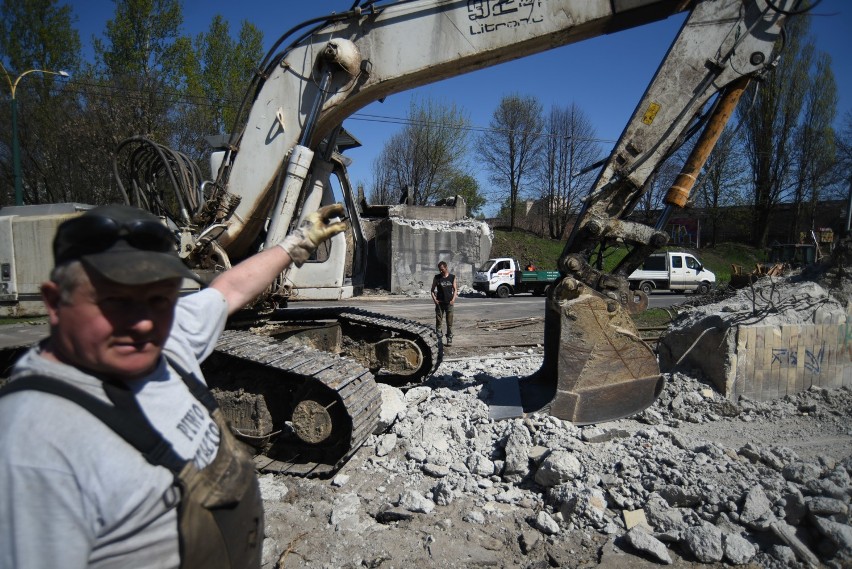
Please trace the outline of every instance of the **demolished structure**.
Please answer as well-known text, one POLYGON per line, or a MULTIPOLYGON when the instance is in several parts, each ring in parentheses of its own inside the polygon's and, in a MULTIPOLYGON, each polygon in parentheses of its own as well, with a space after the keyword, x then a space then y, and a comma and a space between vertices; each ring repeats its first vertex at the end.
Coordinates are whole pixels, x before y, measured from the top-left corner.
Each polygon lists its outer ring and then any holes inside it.
POLYGON ((437 567, 651 567, 663 564, 683 568, 706 562, 776 569, 819 567, 843 568, 852 563, 852 525, 850 521, 850 471, 852 467, 852 393, 849 389, 829 390, 815 388, 766 403, 741 400, 739 407, 685 374, 668 375, 662 398, 639 416, 600 426, 577 427, 553 417, 538 414, 510 421, 491 421, 486 403, 493 385, 530 372, 540 366, 540 355, 510 353, 445 363, 426 386, 402 392, 383 385, 383 428, 333 481, 261 476, 268 528, 264 564, 284 559, 287 567, 396 567, 414 565, 437 567), (294 540, 294 523, 302 532, 294 540))
POLYGON ((474 271, 490 254, 492 239, 491 229, 486 222, 466 217, 466 202, 461 196, 457 196, 446 205, 418 206, 409 204, 366 206, 362 214, 369 245, 366 286, 372 288, 384 288, 395 294, 417 293, 429 289, 439 261, 446 261, 451 272, 457 276, 459 286, 472 285, 474 271))
POLYGON ((806 281, 799 276, 788 278, 765 278, 717 302, 694 307, 676 318, 658 346, 662 371, 696 371, 710 382, 726 397, 734 401, 743 396, 753 400, 765 401, 800 392, 814 386, 824 388, 852 387, 852 306, 832 296, 818 282, 806 281))

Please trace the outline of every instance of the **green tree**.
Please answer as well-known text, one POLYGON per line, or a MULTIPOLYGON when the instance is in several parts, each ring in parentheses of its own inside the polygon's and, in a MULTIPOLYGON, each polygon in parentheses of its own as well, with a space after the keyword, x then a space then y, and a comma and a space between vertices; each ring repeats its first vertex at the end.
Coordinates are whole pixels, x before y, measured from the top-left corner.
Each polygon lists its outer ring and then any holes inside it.
POLYGON ((234 126, 238 106, 262 56, 262 33, 251 23, 243 22, 237 42, 231 38, 228 24, 220 14, 213 18, 209 33, 200 35, 196 42, 196 49, 201 55, 203 66, 201 73, 201 84, 203 96, 210 103, 212 112, 212 132, 219 134, 228 134, 234 126))
POLYGON ((753 243, 763 248, 767 244, 770 221, 779 203, 788 196, 793 162, 792 155, 799 116, 804 102, 809 70, 812 66, 814 47, 806 38, 809 23, 805 15, 790 19, 786 27, 786 42, 775 69, 762 81, 753 81, 744 96, 745 100, 754 99, 752 107, 745 105, 738 107, 738 113, 744 124, 745 149, 752 175, 753 233, 753 243))
MULTIPOLYGON (((230 68, 228 73, 234 100, 239 102, 246 92, 250 81, 259 71, 258 67, 264 55, 263 40, 263 33, 253 24, 244 20, 241 25, 235 49, 230 58, 230 68)), ((225 128, 230 129, 234 128, 234 122, 236 118, 236 110, 233 106, 225 110, 224 116, 225 128)))
POLYGON ((720 136, 705 165, 702 176, 695 190, 695 204, 705 211, 710 233, 709 246, 716 247, 719 229, 724 219, 732 214, 732 206, 741 205, 742 201, 741 188, 747 184, 746 174, 747 166, 743 159, 741 149, 738 145, 734 129, 728 125, 720 136))
POLYGON ((517 206, 527 187, 532 184, 533 174, 538 166, 538 157, 543 139, 541 135, 543 129, 542 104, 533 96, 524 96, 513 94, 504 97, 493 114, 489 130, 478 137, 476 146, 478 157, 489 171, 491 181, 501 189, 504 203, 508 204, 509 221, 510 231, 516 227, 517 206))
MULTIPOLYGON (((60 70, 75 71, 78 67, 81 42, 78 32, 72 28, 73 14, 69 5, 57 6, 57 0, 2 0, 2 20, 0 24, 0 54, 7 68, 22 71, 33 68, 52 70, 60 70)), ((53 85, 48 83, 48 89, 53 85)))
POLYGON ((95 57, 104 76, 113 77, 137 76, 144 78, 154 78, 175 89, 181 84, 180 65, 185 47, 180 31, 183 20, 180 2, 176 0, 117 0, 114 18, 106 22, 105 39, 95 38, 94 43, 95 57))
POLYGON ((819 53, 813 73, 808 77, 801 120, 796 133, 796 143, 792 153, 796 164, 793 193, 794 218, 789 238, 790 242, 797 242, 801 233, 814 229, 813 218, 817 204, 826 189, 833 181, 833 173, 836 160, 836 148, 834 132, 832 124, 836 115, 837 101, 837 87, 831 67, 831 59, 827 54, 819 53))
MULTIPOLYGON (((181 141, 177 135, 176 125, 182 118, 184 108, 179 104, 185 101, 189 63, 193 60, 191 39, 181 34, 182 16, 179 0, 116 0, 114 17, 107 21, 103 37, 94 39, 94 64, 85 69, 85 84, 84 93, 85 117, 80 126, 86 152, 95 157, 87 166, 91 183, 79 200, 97 204, 124 200, 113 179, 111 161, 119 143, 132 136, 145 136, 165 145, 178 145, 181 141)), ((152 183, 163 183, 165 178, 152 176, 152 183)))
POLYGON ((209 151, 203 137, 209 135, 229 135, 234 130, 239 130, 243 125, 236 122, 238 108, 263 53, 262 46, 263 34, 250 22, 243 22, 237 39, 232 38, 228 22, 219 14, 212 19, 208 32, 198 35, 194 42, 194 47, 185 63, 186 77, 185 95, 177 127, 178 147, 197 159, 202 159, 209 151))
MULTIPOLYGON (((24 203, 42 203, 67 194, 73 178, 68 175, 69 154, 74 148, 73 142, 63 136, 62 124, 73 112, 73 98, 66 90, 64 81, 51 74, 30 73, 19 82, 16 90, 18 134, 21 164, 24 203)), ((69 6, 58 6, 56 0, 3 0, 0 6, 0 61, 8 75, 8 80, 14 83, 19 74, 32 69, 69 72, 73 75, 78 68, 81 44, 78 33, 73 28, 73 15, 69 6)), ((14 176, 11 152, 3 152, 0 159, 1 182, 0 205, 14 203, 14 176)), ((5 148, 12 148, 10 105, 3 105, 0 115, 0 139, 5 148)), ((7 77, 0 77, 4 89, 9 95, 7 77)))
POLYGON ((443 197, 453 197, 457 195, 462 196, 466 202, 468 215, 474 217, 481 213, 482 209, 486 203, 486 198, 480 194, 478 181, 468 173, 456 172, 450 179, 448 183, 447 194, 443 197))
POLYGON ((116 144, 130 135, 143 134, 166 144, 171 133, 171 123, 174 119, 175 104, 186 85, 186 62, 191 60, 191 41, 180 33, 183 19, 179 0, 117 0, 114 18, 106 23, 105 37, 94 40, 95 71, 98 78, 105 82, 105 86, 117 92, 119 96, 109 97, 110 107, 108 129, 109 138, 116 144))

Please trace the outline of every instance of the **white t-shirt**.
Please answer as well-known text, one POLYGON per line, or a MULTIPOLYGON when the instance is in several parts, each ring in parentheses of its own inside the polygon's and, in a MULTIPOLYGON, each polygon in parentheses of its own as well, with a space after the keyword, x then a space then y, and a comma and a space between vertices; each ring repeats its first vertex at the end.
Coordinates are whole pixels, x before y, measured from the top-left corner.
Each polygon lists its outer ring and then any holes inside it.
MULTIPOLYGON (((170 470, 152 465, 136 450, 86 410, 63 398, 40 392, 27 390, 0 397, 0 560, 0 569, 45 568, 162 568, 179 566, 176 506, 180 496, 170 470)), ((215 457, 221 435, 206 409, 193 397, 178 374, 163 360, 155 371, 140 384, 136 397, 146 417, 183 459, 193 459, 201 469, 215 457)), ((173 328, 164 350, 177 364, 203 380, 199 365, 213 350, 227 318, 227 306, 224 297, 214 289, 206 289, 178 300, 173 328)), ((64 381, 109 403, 99 380, 72 367, 45 360, 34 347, 14 366, 13 379, 34 373, 64 381)))

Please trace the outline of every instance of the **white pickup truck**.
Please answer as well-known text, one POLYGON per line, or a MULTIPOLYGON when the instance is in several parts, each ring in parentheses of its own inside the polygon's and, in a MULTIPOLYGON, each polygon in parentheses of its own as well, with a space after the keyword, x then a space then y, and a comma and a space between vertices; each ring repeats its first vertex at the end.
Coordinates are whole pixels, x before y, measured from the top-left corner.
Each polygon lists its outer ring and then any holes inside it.
POLYGON ((690 253, 673 251, 650 254, 641 268, 636 270, 627 277, 632 290, 640 290, 648 294, 653 290, 694 291, 700 294, 705 294, 711 290, 716 281, 715 274, 705 269, 699 260, 690 253))

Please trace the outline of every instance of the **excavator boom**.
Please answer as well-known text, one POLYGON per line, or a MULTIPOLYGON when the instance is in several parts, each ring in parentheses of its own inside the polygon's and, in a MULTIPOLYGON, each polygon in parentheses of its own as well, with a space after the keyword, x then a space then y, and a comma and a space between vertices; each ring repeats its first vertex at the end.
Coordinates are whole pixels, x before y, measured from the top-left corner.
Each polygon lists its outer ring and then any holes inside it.
MULTIPOLYGON (((625 1, 595 0, 415 0, 353 9, 307 31, 301 39, 267 62, 265 80, 258 90, 237 151, 228 155, 220 171, 219 186, 240 189, 241 201, 219 243, 230 255, 245 255, 264 229, 267 245, 282 238, 302 213, 311 211, 327 200, 321 177, 311 176, 316 153, 333 139, 344 119, 362 107, 390 94, 559 46, 655 21, 688 9, 689 15, 589 193, 558 263, 563 278, 547 299, 544 364, 538 372, 520 383, 524 411, 546 408, 555 415, 579 423, 599 422, 636 413, 652 403, 663 388, 654 352, 640 340, 629 315, 647 307, 647 296, 630 290, 625 277, 667 239, 664 229, 668 208, 654 228, 626 219, 644 191, 645 183, 671 153, 701 124, 707 125, 679 181, 666 199, 669 208, 684 207, 690 188, 750 78, 769 69, 786 14, 797 2, 754 0, 647 0, 625 1), (628 245, 628 256, 609 274, 590 265, 593 250, 615 241, 628 245)), ((299 272, 289 275, 295 284, 301 281, 299 272)))
MULTIPOLYGON (((188 220, 182 252, 205 267, 225 267, 279 241, 307 214, 334 200, 330 179, 334 174, 342 183, 353 234, 332 237, 327 257, 289 270, 281 279, 296 290, 321 283, 340 299, 353 294, 345 289, 340 269, 347 246, 356 248, 355 264, 363 271, 365 260, 357 208, 345 175, 345 160, 338 154, 343 121, 357 110, 388 95, 560 46, 659 20, 685 10, 689 16, 590 191, 558 263, 562 278, 551 290, 546 303, 545 352, 542 369, 520 382, 518 396, 523 412, 546 411, 581 425, 632 415, 654 402, 663 386, 654 352, 638 337, 630 315, 646 307, 647 297, 629 290, 625 276, 666 240, 664 214, 654 228, 627 220, 648 179, 697 126, 707 125, 667 203, 672 207, 683 207, 690 187, 749 79, 769 69, 786 12, 795 8, 796 0, 405 0, 393 3, 370 2, 293 28, 299 35, 287 46, 270 51, 248 93, 251 105, 242 131, 233 134, 215 161, 216 179, 209 186, 204 205, 180 216, 188 220), (592 251, 616 240, 631 250, 615 271, 608 273, 590 265, 592 251)), ((368 373, 353 369, 341 383, 331 363, 309 355, 292 365, 280 358, 273 340, 300 326, 281 312, 266 321, 264 341, 257 341, 254 321, 220 345, 221 368, 229 370, 223 397, 239 400, 237 418, 264 418, 261 422, 240 427, 267 452, 293 452, 273 461, 277 470, 301 468, 315 473, 344 460, 366 437, 375 418, 377 392, 368 373), (256 390, 246 396, 240 370, 257 363, 256 390), (290 438, 280 444, 267 438, 270 429, 285 431, 290 438)), ((431 331, 358 313, 325 313, 320 318, 338 322, 361 337, 370 370, 379 359, 398 382, 420 379, 437 368, 442 348, 431 331)), ((303 312, 297 317, 315 322, 317 316, 303 312)))
MULTIPOLYGON (((642 0, 623 2, 600 0, 411 0, 354 10, 329 17, 328 25, 313 28, 300 40, 267 63, 264 82, 259 87, 236 152, 227 154, 219 183, 242 198, 219 242, 236 259, 249 253, 258 236, 268 227, 267 243, 283 236, 294 221, 300 202, 310 200, 311 182, 309 174, 314 155, 322 143, 347 117, 368 104, 392 94, 571 43, 659 20, 689 8, 692 3, 681 0, 642 0)), ((294 271, 291 277, 298 280, 300 272, 294 271)))

